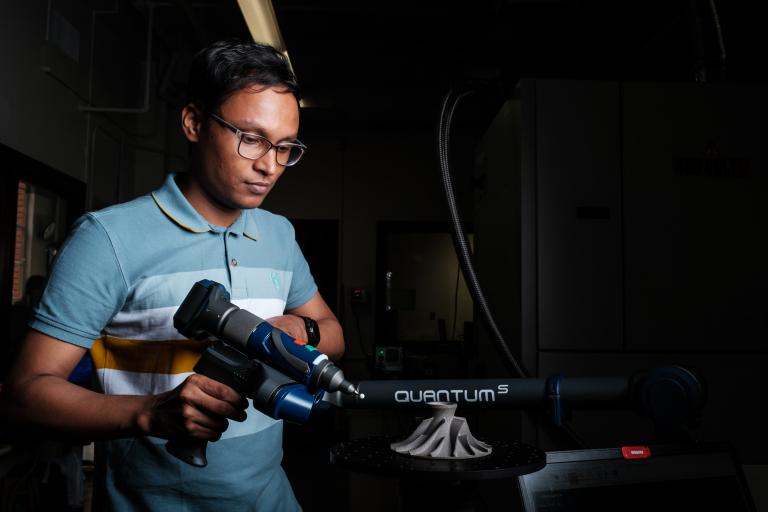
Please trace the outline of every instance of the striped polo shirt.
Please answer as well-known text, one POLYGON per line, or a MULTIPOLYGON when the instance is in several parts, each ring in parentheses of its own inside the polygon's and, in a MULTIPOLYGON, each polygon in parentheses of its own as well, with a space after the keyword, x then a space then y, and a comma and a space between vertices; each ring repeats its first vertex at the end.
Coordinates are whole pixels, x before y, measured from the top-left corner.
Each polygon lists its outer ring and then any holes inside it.
MULTIPOLYGON (((162 188, 151 194, 81 217, 59 253, 31 327, 54 338, 90 349, 100 388, 105 394, 142 395, 162 393, 180 384, 191 372, 206 344, 182 337, 173 326, 173 315, 195 282, 206 278, 225 285, 234 304, 266 319, 302 305, 315 295, 317 288, 295 239, 292 226, 286 219, 260 209, 245 210, 229 228, 212 225, 199 215, 179 190, 174 175, 169 175, 162 188)), ((282 424, 249 407, 246 422, 232 422, 220 441, 208 444, 208 467, 194 469, 165 453, 164 440, 148 437, 109 441, 101 445, 97 461, 108 501, 115 510, 221 510, 236 506, 241 510, 294 510, 298 507, 280 466, 282 424)))

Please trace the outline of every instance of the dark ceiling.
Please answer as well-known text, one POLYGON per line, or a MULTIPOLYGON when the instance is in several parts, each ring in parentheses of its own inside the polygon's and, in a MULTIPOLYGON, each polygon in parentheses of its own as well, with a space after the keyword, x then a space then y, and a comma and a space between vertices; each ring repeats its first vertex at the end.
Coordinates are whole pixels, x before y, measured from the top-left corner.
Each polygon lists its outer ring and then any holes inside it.
POLYGON ((344 109, 351 118, 366 117, 373 122, 378 116, 401 116, 407 111, 409 119, 433 121, 441 99, 450 86, 500 77, 508 88, 524 77, 690 81, 765 80, 766 72, 762 65, 766 43, 764 0, 647 0, 631 2, 620 0, 530 0, 420 1, 368 2, 350 1, 276 0, 274 4, 286 44, 309 102, 344 109))
MULTIPOLYGON (((493 81, 508 90, 524 77, 682 81, 765 81, 768 74, 764 65, 768 34, 764 29, 766 0, 477 0, 470 2, 425 0, 417 1, 364 2, 347 0, 273 0, 282 34, 309 106, 308 116, 354 126, 420 128, 433 127, 442 97, 450 87, 493 81)), ((161 10, 160 28, 167 45, 192 50, 221 37, 249 35, 235 0, 200 2, 173 0, 171 9, 161 10)), ((134 2, 140 9, 149 3, 134 2)))

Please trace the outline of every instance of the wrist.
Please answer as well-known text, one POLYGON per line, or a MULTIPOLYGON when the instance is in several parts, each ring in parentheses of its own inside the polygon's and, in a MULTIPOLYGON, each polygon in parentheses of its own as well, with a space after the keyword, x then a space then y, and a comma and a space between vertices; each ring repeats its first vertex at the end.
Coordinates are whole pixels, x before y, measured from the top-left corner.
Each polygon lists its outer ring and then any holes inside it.
POLYGON ((134 412, 129 429, 135 436, 145 436, 152 435, 153 413, 156 396, 142 396, 137 408, 134 412))
POLYGON ((297 315, 303 320, 307 336, 306 338, 307 344, 312 346, 317 347, 320 341, 320 331, 318 323, 313 319, 307 316, 297 315))

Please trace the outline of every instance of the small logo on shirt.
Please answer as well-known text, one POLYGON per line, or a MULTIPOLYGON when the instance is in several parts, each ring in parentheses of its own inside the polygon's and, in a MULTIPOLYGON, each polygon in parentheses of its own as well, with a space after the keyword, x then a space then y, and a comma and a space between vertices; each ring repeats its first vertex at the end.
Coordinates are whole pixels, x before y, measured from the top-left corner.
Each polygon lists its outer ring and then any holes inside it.
POLYGON ((274 286, 276 290, 280 290, 280 281, 278 273, 272 270, 271 274, 271 278, 273 285, 274 286))

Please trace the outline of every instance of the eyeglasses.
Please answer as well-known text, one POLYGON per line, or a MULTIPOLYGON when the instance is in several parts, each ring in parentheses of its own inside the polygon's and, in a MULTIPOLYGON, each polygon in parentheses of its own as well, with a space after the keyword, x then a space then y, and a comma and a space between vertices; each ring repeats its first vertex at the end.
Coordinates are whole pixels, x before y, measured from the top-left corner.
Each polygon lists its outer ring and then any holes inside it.
POLYGON ((239 138, 238 149, 238 154, 244 158, 253 160, 257 160, 269 152, 272 148, 276 148, 276 161, 279 165, 286 166, 293 166, 300 160, 307 148, 305 145, 298 141, 294 143, 289 142, 274 144, 266 138, 255 133, 245 132, 213 113, 206 114, 214 119, 222 126, 232 131, 239 138))

